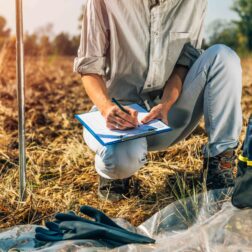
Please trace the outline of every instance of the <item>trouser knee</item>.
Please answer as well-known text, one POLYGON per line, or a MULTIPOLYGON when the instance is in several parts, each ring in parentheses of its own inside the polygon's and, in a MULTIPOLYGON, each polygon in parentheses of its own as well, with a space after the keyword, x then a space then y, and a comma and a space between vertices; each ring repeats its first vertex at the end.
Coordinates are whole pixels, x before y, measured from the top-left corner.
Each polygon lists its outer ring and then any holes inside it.
POLYGON ((137 171, 146 163, 147 159, 146 160, 147 152, 147 143, 146 138, 142 138, 133 140, 118 144, 111 145, 102 147, 100 151, 96 153, 95 162, 95 167, 98 174, 105 178, 112 179, 122 179, 127 178, 133 175, 137 171))
MULTIPOLYGON (((225 74, 227 74, 232 77, 233 76, 241 76, 242 71, 240 58, 239 57, 236 52, 227 46, 220 44, 216 44, 218 45, 214 45, 208 49, 209 52, 212 56, 213 62, 213 66, 216 62, 220 67, 219 70, 225 71, 225 74)), ((236 84, 240 84, 242 83, 238 83, 236 84)))
POLYGON ((234 50, 227 46, 222 44, 217 44, 212 46, 206 51, 209 52, 216 60, 216 58, 221 60, 223 63, 232 65, 241 66, 240 59, 236 52, 234 50))

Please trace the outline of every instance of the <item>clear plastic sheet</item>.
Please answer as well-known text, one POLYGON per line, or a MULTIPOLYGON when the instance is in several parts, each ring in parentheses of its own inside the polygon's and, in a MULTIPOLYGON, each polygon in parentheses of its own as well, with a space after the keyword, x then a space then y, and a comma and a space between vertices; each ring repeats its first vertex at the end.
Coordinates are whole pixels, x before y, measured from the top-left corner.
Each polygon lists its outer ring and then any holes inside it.
POLYGON ((252 209, 239 210, 232 206, 230 202, 229 191, 223 191, 219 190, 178 201, 169 205, 157 213, 137 228, 131 226, 126 222, 120 219, 116 220, 119 224, 132 230, 148 235, 156 239, 156 243, 151 245, 135 245, 133 244, 114 249, 109 249, 103 244, 97 241, 78 240, 44 244, 39 242, 34 239, 34 231, 36 226, 29 225, 23 226, 18 226, 8 229, 3 230, 0 234, 0 251, 44 251, 48 252, 63 251, 81 251, 85 252, 96 251, 117 251, 121 252, 156 251, 194 252, 199 251, 252 251, 252 209))

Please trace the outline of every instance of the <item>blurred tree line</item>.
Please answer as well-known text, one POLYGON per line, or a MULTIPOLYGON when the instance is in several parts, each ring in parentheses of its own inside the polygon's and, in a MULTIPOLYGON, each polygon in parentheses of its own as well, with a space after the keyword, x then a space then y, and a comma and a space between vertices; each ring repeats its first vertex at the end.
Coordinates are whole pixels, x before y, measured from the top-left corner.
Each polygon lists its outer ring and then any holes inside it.
MULTIPOLYGON (((210 35, 208 41, 205 42, 205 48, 214 44, 221 43, 225 44, 229 46, 240 53, 252 52, 252 0, 233 0, 232 10, 237 13, 239 19, 236 21, 232 21, 228 22, 219 20, 212 23, 210 29, 210 35)), ((35 56, 40 55, 67 55, 69 56, 76 55, 79 44, 80 35, 74 36, 70 36, 68 33, 62 32, 56 35, 53 34, 53 24, 49 24, 44 27, 38 29, 32 34, 25 34, 25 51, 26 55, 31 55, 35 56)), ((7 28, 6 20, 0 16, 0 50, 5 40, 10 36, 10 29, 7 28)), ((83 16, 81 14, 78 19, 80 24, 83 16)))
POLYGON ((252 52, 252 0, 234 0, 233 5, 231 9, 238 15, 239 19, 240 20, 227 22, 219 20, 220 21, 214 21, 211 26, 210 36, 206 46, 209 46, 218 43, 222 43, 232 48, 242 54, 248 52, 252 52))
POLYGON ((51 39, 51 37, 47 35, 38 36, 36 33, 30 34, 26 34, 25 37, 24 41, 25 45, 25 54, 34 56, 41 55, 56 55, 69 56, 76 55, 79 45, 79 36, 73 36, 71 37, 68 33, 62 32, 61 32, 51 39))
MULTIPOLYGON (((53 34, 53 24, 47 24, 46 26, 38 28, 35 32, 31 34, 27 33, 24 36, 25 51, 25 55, 35 56, 58 55, 67 56, 71 56, 76 55, 79 45, 80 35, 72 36, 65 32, 62 32, 56 35, 53 34)), ((6 39, 9 39, 11 31, 7 27, 6 19, 0 16, 0 51, 6 39)))
POLYGON ((5 40, 5 39, 9 37, 10 35, 10 29, 6 28, 6 26, 7 22, 6 22, 5 18, 0 16, 0 50, 3 45, 5 40))

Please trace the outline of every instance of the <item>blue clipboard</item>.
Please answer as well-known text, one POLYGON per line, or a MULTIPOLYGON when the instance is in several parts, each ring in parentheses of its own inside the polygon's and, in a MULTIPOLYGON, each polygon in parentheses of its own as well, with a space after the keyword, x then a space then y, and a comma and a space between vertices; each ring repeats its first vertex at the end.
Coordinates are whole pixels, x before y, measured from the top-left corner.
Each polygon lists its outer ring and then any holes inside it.
MULTIPOLYGON (((155 120, 147 124, 141 125, 137 128, 123 131, 117 130, 109 130, 106 126, 105 120, 98 110, 91 112, 80 114, 75 115, 75 118, 93 135, 98 142, 105 146, 139 138, 162 133, 167 132, 172 130, 172 128, 168 126, 159 120, 155 120)), ((133 104, 128 106, 138 111, 139 122, 148 112, 146 110, 137 104, 133 104)))

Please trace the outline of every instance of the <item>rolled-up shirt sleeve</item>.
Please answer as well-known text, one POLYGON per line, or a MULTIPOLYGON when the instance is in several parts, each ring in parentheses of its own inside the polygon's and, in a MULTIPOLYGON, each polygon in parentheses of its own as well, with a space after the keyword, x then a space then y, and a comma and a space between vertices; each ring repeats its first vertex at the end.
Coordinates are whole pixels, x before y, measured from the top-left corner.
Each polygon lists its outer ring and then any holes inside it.
POLYGON ((186 43, 188 44, 185 44, 182 51, 176 64, 179 65, 181 65, 190 68, 198 58, 201 54, 204 51, 200 49, 196 49, 191 43, 186 43))
POLYGON ((198 26, 195 26, 193 30, 191 32, 191 40, 189 43, 185 44, 176 64, 184 66, 190 68, 202 53, 204 50, 201 49, 203 39, 204 29, 204 22, 206 14, 207 6, 207 1, 203 1, 198 3, 202 5, 199 9, 203 10, 199 16, 198 26))
POLYGON ((80 45, 78 51, 78 55, 74 61, 74 71, 82 75, 87 74, 98 74, 104 76, 106 69, 106 56, 107 50, 109 46, 108 35, 109 28, 107 15, 103 0, 86 0, 83 10, 83 17, 81 34, 80 45))

